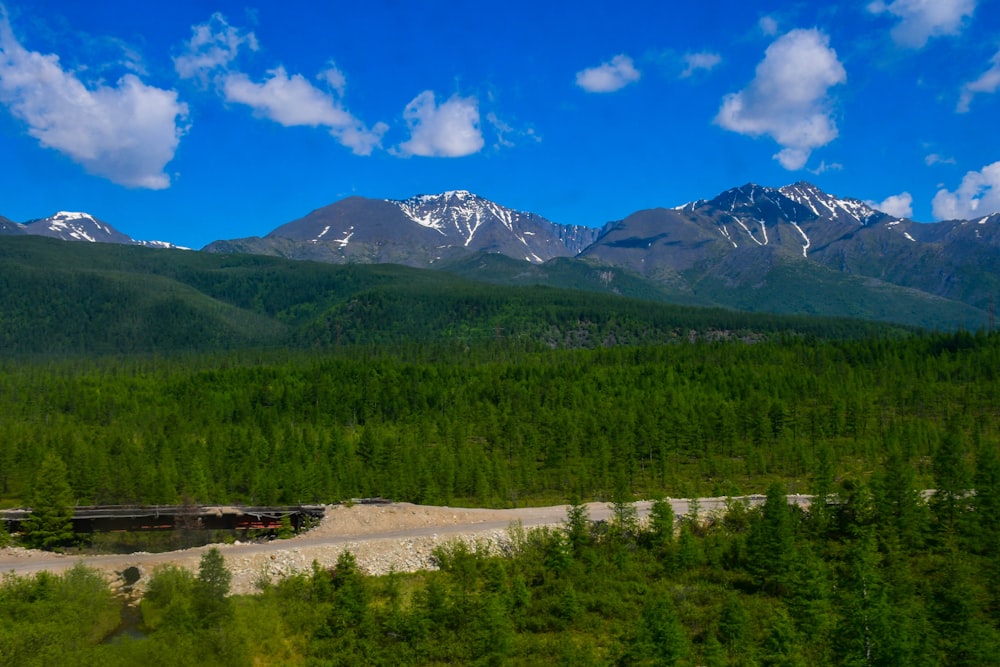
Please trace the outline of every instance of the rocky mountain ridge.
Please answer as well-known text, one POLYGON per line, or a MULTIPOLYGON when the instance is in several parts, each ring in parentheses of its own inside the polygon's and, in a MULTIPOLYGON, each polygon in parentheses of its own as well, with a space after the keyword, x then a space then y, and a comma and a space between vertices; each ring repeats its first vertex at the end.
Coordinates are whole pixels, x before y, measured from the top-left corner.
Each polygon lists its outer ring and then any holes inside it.
MULTIPOLYGON (((675 207, 642 210, 598 228, 557 224, 533 213, 511 209, 462 189, 396 200, 349 197, 279 226, 265 236, 216 241, 202 249, 207 252, 257 254, 334 263, 389 263, 421 268, 439 268, 471 278, 504 284, 540 284, 634 294, 647 291, 657 300, 749 310, 846 316, 908 322, 933 327, 940 321, 980 327, 1000 289, 1000 212, 974 219, 925 223, 894 217, 861 200, 834 196, 805 181, 774 188, 751 183, 675 207), (478 257, 504 258, 507 262, 479 261, 478 257)), ((64 212, 22 226, 0 218, 0 233, 35 233, 64 239, 140 244, 91 216, 64 212)))
POLYGON ((23 234, 55 238, 60 240, 118 244, 165 248, 181 248, 165 241, 147 241, 134 239, 88 213, 80 212, 60 211, 46 218, 30 220, 24 223, 17 223, 0 216, 0 235, 23 234))

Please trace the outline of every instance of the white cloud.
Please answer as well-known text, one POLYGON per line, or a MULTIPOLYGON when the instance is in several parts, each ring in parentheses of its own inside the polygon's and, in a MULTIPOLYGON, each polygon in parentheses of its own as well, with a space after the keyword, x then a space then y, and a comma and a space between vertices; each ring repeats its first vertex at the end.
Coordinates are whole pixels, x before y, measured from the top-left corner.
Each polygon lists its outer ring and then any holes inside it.
POLYGON ((68 156, 89 172, 128 187, 163 189, 169 187, 170 179, 164 172, 165 165, 172 160, 184 130, 177 124, 186 118, 189 108, 178 100, 177 92, 148 86, 132 73, 124 75, 112 86, 102 84, 88 87, 73 74, 63 69, 57 55, 27 51, 15 37, 6 14, 0 6, 0 102, 7 106, 13 115, 28 124, 28 133, 44 147, 52 148, 68 156))
POLYGON ((718 65, 722 59, 718 53, 704 51, 695 53, 687 53, 683 56, 686 66, 685 70, 680 74, 683 79, 691 76, 696 72, 700 70, 709 71, 718 65))
POLYGON ((610 62, 606 62, 596 67, 586 69, 576 73, 576 85, 588 92, 595 93, 605 93, 617 91, 631 83, 638 81, 642 75, 634 66, 633 60, 628 55, 618 54, 610 62))
POLYGON ((532 127, 522 129, 516 128, 510 124, 501 119, 496 113, 491 111, 486 116, 486 122, 491 126, 496 137, 494 148, 510 148, 517 145, 515 139, 519 142, 526 139, 534 143, 539 143, 541 139, 532 127))
POLYGON ((891 31, 892 38, 898 45, 911 48, 922 48, 931 37, 955 35, 961 31, 966 20, 971 17, 976 7, 977 0, 895 0, 887 4, 882 0, 875 0, 866 6, 870 13, 877 14, 888 13, 898 18, 899 22, 891 31))
POLYGON ((881 202, 876 202, 870 201, 866 203, 873 208, 898 218, 911 218, 913 214, 912 207, 913 196, 908 192, 903 192, 899 194, 890 196, 881 202))
POLYGON ((958 189, 952 192, 942 188, 938 191, 932 202, 934 216, 940 220, 951 219, 968 219, 1000 212, 1000 161, 985 166, 981 171, 970 171, 964 177, 958 189))
POLYGON ((484 142, 479 123, 478 101, 473 97, 465 98, 455 95, 438 106, 434 93, 428 90, 421 93, 406 106, 403 114, 411 133, 411 138, 400 145, 396 153, 403 156, 444 157, 460 157, 476 153, 483 148, 484 142))
POLYGON ((289 76, 281 66, 268 72, 268 77, 261 83, 252 81, 247 75, 238 72, 227 74, 222 81, 222 90, 225 100, 250 106, 257 113, 286 127, 299 126, 326 127, 335 138, 358 155, 369 155, 380 143, 387 126, 381 123, 369 130, 330 95, 320 90, 299 74, 289 76))
POLYGON ((829 164, 824 160, 814 169, 809 169, 810 173, 817 175, 823 174, 828 171, 843 171, 843 165, 837 162, 829 163, 829 164))
POLYGON ((797 170, 804 167, 813 149, 827 144, 837 137, 838 132, 830 110, 829 87, 846 82, 846 73, 834 50, 828 46, 828 39, 822 32, 813 29, 792 31, 775 40, 766 51, 764 60, 757 65, 755 78, 744 90, 725 96, 714 122, 726 129, 754 137, 765 135, 772 137, 783 149, 773 156, 788 170, 797 170))
POLYGON ((257 51, 259 46, 254 32, 243 33, 236 27, 230 26, 222 14, 214 13, 207 23, 198 25, 192 27, 192 38, 186 43, 185 53, 174 58, 175 71, 183 78, 198 78, 206 84, 209 74, 216 70, 227 68, 236 57, 241 46, 246 45, 251 51, 257 51))
POLYGON ((259 48, 254 32, 244 33, 229 24, 221 14, 215 13, 207 23, 192 27, 192 37, 186 44, 184 53, 174 59, 175 69, 183 78, 197 78, 206 83, 211 78, 226 101, 251 107, 257 115, 274 121, 286 127, 299 126, 323 127, 342 144, 358 155, 369 155, 381 145, 382 137, 389 127, 382 122, 369 128, 346 109, 340 99, 346 88, 346 76, 332 62, 318 75, 318 79, 325 82, 332 92, 321 90, 300 74, 290 74, 281 66, 268 71, 264 81, 254 81, 246 74, 230 67, 244 45, 254 51, 259 48))
POLYGON ((969 111, 971 101, 975 94, 980 93, 993 93, 1000 89, 1000 50, 990 59, 990 67, 981 76, 974 80, 963 85, 959 101, 957 105, 956 111, 960 113, 965 113, 969 111))
POLYGON ((343 95, 346 87, 346 78, 342 71, 332 62, 327 69, 320 73, 319 78, 323 80, 339 95, 343 95))
POLYGON ((944 157, 936 153, 930 153, 925 158, 925 164, 928 166, 932 166, 936 164, 956 164, 955 158, 949 157, 944 157))
POLYGON ((773 17, 766 15, 759 19, 759 26, 763 34, 770 37, 778 34, 778 23, 773 17))

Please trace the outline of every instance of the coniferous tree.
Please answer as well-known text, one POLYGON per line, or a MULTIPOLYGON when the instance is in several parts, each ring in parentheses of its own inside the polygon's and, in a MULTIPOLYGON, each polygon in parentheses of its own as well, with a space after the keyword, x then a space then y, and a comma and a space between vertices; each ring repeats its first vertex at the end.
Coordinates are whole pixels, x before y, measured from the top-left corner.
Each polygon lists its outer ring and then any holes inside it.
POLYGON ((649 530, 653 544, 662 547, 667 547, 673 543, 674 535, 675 514, 669 500, 662 497, 653 501, 650 509, 649 524, 649 530))
POLYGON ((74 536, 72 520, 74 501, 65 464, 55 453, 50 452, 45 456, 36 475, 31 494, 32 503, 31 514, 24 522, 23 530, 25 542, 30 546, 41 549, 50 550, 65 546, 73 542, 74 536))
POLYGON ((949 424, 947 431, 941 439, 934 453, 933 462, 935 489, 930 503, 938 525, 938 530, 949 536, 960 530, 965 518, 965 511, 969 505, 969 493, 972 482, 972 474, 966 461, 965 443, 955 424, 949 424))
POLYGON ((194 610, 200 618, 211 624, 216 623, 227 616, 231 610, 230 603, 228 597, 232 576, 231 572, 226 567, 224 558, 218 548, 212 547, 202 555, 199 564, 199 568, 194 587, 194 610))
POLYGON ((795 548, 791 511, 782 485, 776 481, 769 487, 765 503, 761 509, 760 516, 751 527, 747 542, 748 568, 755 578, 758 585, 774 592, 782 590, 794 562, 795 548))

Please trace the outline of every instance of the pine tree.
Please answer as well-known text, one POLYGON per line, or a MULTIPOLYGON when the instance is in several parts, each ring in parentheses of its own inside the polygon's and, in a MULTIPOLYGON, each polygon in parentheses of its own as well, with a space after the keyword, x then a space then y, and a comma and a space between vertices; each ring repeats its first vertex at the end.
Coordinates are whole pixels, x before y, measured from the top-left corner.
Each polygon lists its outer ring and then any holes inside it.
POLYGON ((68 481, 68 474, 65 464, 55 453, 48 453, 44 459, 35 478, 31 493, 32 507, 31 515, 23 524, 24 540, 29 546, 40 549, 51 550, 73 543, 74 537, 72 520, 74 503, 73 494, 68 481))
POLYGON ((786 495, 780 483, 776 482, 769 487, 765 503, 761 509, 760 518, 752 525, 747 543, 748 568, 760 586, 779 591, 783 588, 794 561, 795 551, 792 517, 786 495))
POLYGON ((232 575, 226 567, 224 558, 219 550, 214 547, 204 553, 200 560, 198 574, 196 578, 194 590, 195 610, 199 617, 209 623, 213 623, 227 616, 230 611, 228 596, 232 575))
POLYGON ((972 484, 972 473, 965 459, 965 444, 963 436, 955 424, 949 424, 948 429, 934 453, 933 460, 935 491, 930 503, 941 531, 948 536, 961 530, 969 504, 970 491, 972 484))

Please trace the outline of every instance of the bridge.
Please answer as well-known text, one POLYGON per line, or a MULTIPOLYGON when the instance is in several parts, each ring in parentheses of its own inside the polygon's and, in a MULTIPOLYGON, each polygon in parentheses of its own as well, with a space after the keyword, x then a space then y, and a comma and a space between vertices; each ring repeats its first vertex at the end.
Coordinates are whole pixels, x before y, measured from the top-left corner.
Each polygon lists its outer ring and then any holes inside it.
MULTIPOLYGON (((286 517, 297 533, 308 521, 322 518, 325 512, 325 505, 259 506, 206 506, 184 505, 124 506, 78 506, 74 508, 72 520, 74 532, 82 533, 93 532, 193 529, 270 530, 279 528, 286 517)), ((30 516, 31 509, 0 510, 0 518, 12 532, 18 532, 20 524, 30 516)))

